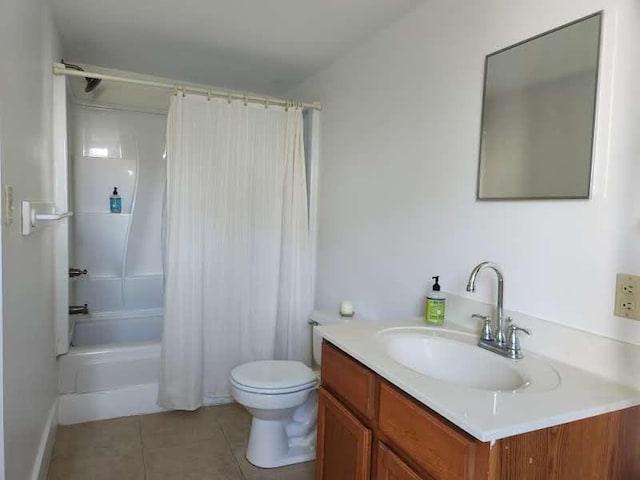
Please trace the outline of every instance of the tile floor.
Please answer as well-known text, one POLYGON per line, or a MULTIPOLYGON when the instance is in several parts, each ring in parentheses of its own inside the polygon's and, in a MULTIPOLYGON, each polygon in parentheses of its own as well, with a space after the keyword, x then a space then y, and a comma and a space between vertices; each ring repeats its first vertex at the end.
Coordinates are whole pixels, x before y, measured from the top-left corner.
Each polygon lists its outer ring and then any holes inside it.
POLYGON ((49 480, 226 480, 312 480, 314 476, 314 461, 276 469, 260 469, 250 464, 244 456, 250 425, 250 417, 244 409, 235 404, 200 409, 195 412, 171 412, 123 418, 59 427, 48 475, 49 480))

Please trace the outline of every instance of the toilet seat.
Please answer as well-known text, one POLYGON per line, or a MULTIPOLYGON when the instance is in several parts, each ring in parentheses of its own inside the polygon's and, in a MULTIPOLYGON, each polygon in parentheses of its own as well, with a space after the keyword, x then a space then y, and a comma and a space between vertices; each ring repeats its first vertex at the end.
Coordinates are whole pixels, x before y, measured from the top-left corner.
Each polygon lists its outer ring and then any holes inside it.
POLYGON ((295 393, 300 391, 315 388, 317 384, 317 380, 314 380, 306 384, 285 389, 269 389, 257 388, 244 385, 235 382, 232 378, 231 382, 233 386, 237 389, 245 392, 258 394, 263 395, 282 395, 291 393, 295 393))
POLYGON ((231 382, 236 388, 248 392, 262 394, 283 394, 296 392, 314 387, 318 380, 317 375, 308 367, 301 362, 277 360, 251 362, 235 367, 231 373, 231 382))

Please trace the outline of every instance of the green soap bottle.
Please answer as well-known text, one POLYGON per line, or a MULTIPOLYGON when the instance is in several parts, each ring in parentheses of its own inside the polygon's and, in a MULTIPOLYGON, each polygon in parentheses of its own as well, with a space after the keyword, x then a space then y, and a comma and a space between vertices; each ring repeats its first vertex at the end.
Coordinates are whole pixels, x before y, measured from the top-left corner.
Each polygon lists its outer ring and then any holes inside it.
POLYGON ((444 323, 445 315, 445 301, 446 299, 444 294, 440 292, 439 276, 434 276, 433 278, 435 282, 430 293, 426 297, 425 321, 429 323, 441 325, 444 323))

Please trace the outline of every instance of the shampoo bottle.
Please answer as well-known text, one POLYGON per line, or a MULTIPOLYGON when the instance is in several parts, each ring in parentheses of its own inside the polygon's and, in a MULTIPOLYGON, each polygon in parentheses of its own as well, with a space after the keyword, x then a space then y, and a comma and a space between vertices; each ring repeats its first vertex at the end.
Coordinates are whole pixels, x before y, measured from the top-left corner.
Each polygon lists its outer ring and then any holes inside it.
POLYGON ((432 277, 435 281, 431 292, 427 295, 426 300, 425 320, 429 323, 441 325, 444 323, 445 313, 445 295, 440 292, 439 276, 432 277))
POLYGON ((122 202, 121 197, 118 193, 117 187, 114 187, 112 195, 110 197, 110 209, 111 213, 121 213, 122 209, 122 202))

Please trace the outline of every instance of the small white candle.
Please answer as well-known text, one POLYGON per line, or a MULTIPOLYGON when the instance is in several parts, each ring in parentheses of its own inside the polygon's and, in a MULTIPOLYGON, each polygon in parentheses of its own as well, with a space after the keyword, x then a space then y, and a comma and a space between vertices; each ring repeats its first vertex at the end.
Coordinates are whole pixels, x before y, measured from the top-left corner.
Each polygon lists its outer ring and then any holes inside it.
POLYGON ((349 301, 345 300, 341 302, 340 307, 340 314, 343 316, 352 316, 354 313, 353 309, 353 305, 351 301, 349 301))

